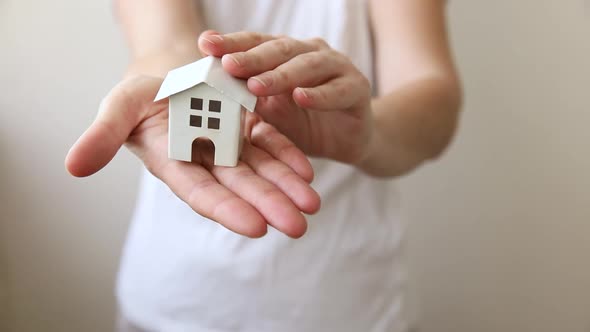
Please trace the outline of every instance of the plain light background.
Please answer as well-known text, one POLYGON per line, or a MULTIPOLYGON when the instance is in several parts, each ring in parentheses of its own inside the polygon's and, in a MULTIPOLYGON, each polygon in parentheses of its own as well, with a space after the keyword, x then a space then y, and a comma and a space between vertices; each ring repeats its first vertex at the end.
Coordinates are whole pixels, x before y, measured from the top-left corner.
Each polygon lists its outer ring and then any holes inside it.
MULTIPOLYGON (((444 158, 401 180, 407 214, 411 217, 408 243, 413 287, 418 291, 423 332, 590 332, 590 125, 590 7, 582 0, 528 0, 512 1, 456 0, 449 7, 451 32, 457 61, 464 80, 466 98, 460 132, 444 158)), ((127 62, 125 48, 110 9, 110 1, 61 1, 0 0, 0 331, 20 332, 39 331, 111 331, 116 310, 113 289, 118 260, 134 201, 140 164, 123 149, 110 165, 95 176, 78 180, 67 175, 62 164, 70 145, 93 119, 100 99, 119 78, 127 62)))

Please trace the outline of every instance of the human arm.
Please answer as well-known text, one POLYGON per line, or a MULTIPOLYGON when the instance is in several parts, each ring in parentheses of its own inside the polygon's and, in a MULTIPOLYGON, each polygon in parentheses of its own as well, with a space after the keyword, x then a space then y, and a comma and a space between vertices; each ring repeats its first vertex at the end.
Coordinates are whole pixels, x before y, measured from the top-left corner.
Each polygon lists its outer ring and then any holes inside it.
POLYGON ((449 143, 455 130, 461 101, 461 90, 458 76, 455 71, 448 44, 445 23, 445 0, 370 0, 370 11, 374 34, 378 96, 372 100, 372 112, 375 126, 372 137, 367 149, 367 153, 358 164, 365 172, 379 176, 394 176, 408 172, 427 160, 438 157, 449 143))
POLYGON ((179 0, 114 0, 113 5, 114 13, 124 35, 130 54, 130 62, 125 76, 142 74, 159 77, 164 77, 169 70, 194 61, 200 58, 197 46, 197 37, 203 30, 203 21, 200 15, 195 1, 179 0))
POLYGON ((284 133, 309 155, 331 159, 355 165, 370 175, 385 177, 397 176, 407 173, 422 163, 439 155, 449 143, 456 125, 460 101, 460 87, 447 44, 445 28, 444 3, 438 0, 370 0, 370 10, 375 40, 375 53, 378 95, 372 99, 368 81, 346 56, 332 49, 323 40, 297 40, 284 36, 272 36, 250 32, 240 32, 217 36, 199 44, 203 52, 221 57, 226 70, 236 76, 247 78, 249 89, 260 97, 257 112, 284 133))

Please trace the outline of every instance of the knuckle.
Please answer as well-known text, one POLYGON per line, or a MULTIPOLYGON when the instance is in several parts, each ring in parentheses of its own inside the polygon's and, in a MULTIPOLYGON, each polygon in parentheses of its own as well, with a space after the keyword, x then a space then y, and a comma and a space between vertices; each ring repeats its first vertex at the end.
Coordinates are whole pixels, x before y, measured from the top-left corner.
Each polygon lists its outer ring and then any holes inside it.
POLYGON ((367 87, 371 85, 371 84, 368 78, 361 72, 355 68, 351 71, 350 75, 354 80, 355 83, 360 87, 367 87))
POLYGON ((286 57, 291 55, 293 52, 294 47, 293 42, 294 41, 288 38, 281 38, 276 40, 275 41, 275 45, 276 49, 280 52, 280 54, 286 57))
POLYGON ((312 53, 306 53, 300 56, 300 59, 305 67, 311 70, 315 70, 317 69, 325 62, 326 58, 320 54, 314 52, 312 53))
POLYGON ((231 49, 235 49, 235 48, 238 43, 239 37, 231 34, 225 34, 227 35, 223 35, 223 44, 224 48, 231 49))
POLYGON ((347 63, 348 63, 348 59, 346 56, 339 52, 335 50, 331 49, 328 49, 323 51, 325 55, 325 57, 338 66, 342 67, 346 67, 347 63))
POLYGON ((209 214, 205 213, 205 211, 200 211, 202 210, 197 208, 199 207, 201 202, 199 200, 191 199, 188 202, 191 207, 198 213, 212 220, 217 221, 221 219, 220 217, 229 209, 236 204, 237 197, 227 197, 227 198, 219 201, 215 204, 209 214))
POLYGON ((278 179, 280 179, 286 183, 292 181, 296 184, 299 180, 299 177, 292 169, 288 167, 284 167, 281 171, 277 176, 278 179))
POLYGON ((215 180, 211 178, 206 178, 202 179, 198 179, 188 194, 187 199, 187 203, 192 206, 198 206, 202 199, 204 192, 209 188, 217 184, 215 180))
POLYGON ((277 154, 278 158, 282 160, 286 160, 289 156, 293 155, 295 151, 293 151, 298 149, 294 146, 294 145, 287 141, 285 141, 279 146, 277 150, 277 154))
POLYGON ((342 53, 333 49, 330 49, 326 51, 328 55, 338 66, 345 67, 353 66, 351 61, 349 57, 342 53))
POLYGON ((370 96, 371 94, 371 89, 372 89, 370 80, 363 74, 359 72, 358 72, 355 79, 356 84, 355 85, 358 89, 359 91, 363 93, 363 96, 370 96))
POLYGON ((243 54, 244 62, 246 62, 250 65, 257 68, 263 65, 264 60, 261 55, 255 52, 247 52, 243 54))
POLYGON ((371 88, 371 83, 369 79, 364 75, 361 74, 360 77, 361 83, 367 90, 368 92, 371 88))
POLYGON ((285 85, 290 85, 291 79, 291 75, 286 70, 282 69, 278 69, 274 71, 274 72, 279 81, 284 82, 285 85))
POLYGON ((198 180, 195 184, 195 189, 198 188, 199 192, 195 190, 193 193, 197 194, 197 193, 201 194, 211 187, 212 187, 218 184, 218 183, 214 178, 210 178, 209 177, 202 179, 198 180))
POLYGON ((259 43, 263 41, 263 37, 260 33, 254 32, 246 32, 246 38, 250 39, 256 43, 259 43))
POLYGON ((259 206, 263 204, 262 202, 266 201, 270 202, 271 201, 277 197, 282 196, 284 195, 282 191, 276 186, 274 184, 270 184, 260 189, 260 195, 258 195, 255 199, 255 206, 259 206))
POLYGON ((240 186, 240 185, 249 181, 257 175, 249 168, 244 167, 243 161, 240 161, 236 169, 232 170, 231 174, 228 172, 223 175, 217 174, 221 177, 225 177, 224 185, 229 189, 233 191, 240 186))
POLYGON ((314 94, 313 92, 314 99, 315 99, 323 103, 325 103, 329 99, 325 89, 315 89, 314 94))
POLYGON ((349 95, 353 92, 353 88, 352 84, 348 83, 340 83, 342 84, 338 84, 334 87, 335 89, 336 95, 339 97, 345 97, 349 95))
POLYGON ((337 58, 340 62, 345 63, 352 64, 352 61, 349 56, 346 55, 336 50, 332 49, 330 49, 330 51, 336 59, 337 58))
POLYGON ((330 48, 328 44, 323 38, 316 37, 311 39, 310 38, 309 42, 318 49, 323 49, 330 48))

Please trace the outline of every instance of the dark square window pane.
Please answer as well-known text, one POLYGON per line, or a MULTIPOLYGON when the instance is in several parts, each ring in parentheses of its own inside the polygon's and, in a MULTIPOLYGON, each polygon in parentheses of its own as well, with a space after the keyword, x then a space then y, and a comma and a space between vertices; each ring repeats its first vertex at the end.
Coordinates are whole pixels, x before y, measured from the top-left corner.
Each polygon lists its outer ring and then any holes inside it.
POLYGON ((218 118, 214 118, 210 117, 209 119, 208 117, 208 128, 211 129, 219 129, 220 127, 220 119, 218 118))
POLYGON ((209 111, 212 112, 221 112, 221 101, 215 100, 210 100, 209 103, 209 111))
POLYGON ((191 98, 191 109, 196 110, 202 110, 203 108, 203 100, 199 98, 191 98))
POLYGON ((202 127, 202 116, 190 115, 190 126, 195 127, 202 127))

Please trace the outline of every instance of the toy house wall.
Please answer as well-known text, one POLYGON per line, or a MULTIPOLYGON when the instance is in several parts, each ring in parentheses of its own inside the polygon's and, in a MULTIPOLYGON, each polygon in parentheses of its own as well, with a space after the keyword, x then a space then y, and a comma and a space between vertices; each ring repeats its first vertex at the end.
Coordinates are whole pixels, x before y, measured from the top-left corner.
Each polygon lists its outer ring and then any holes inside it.
POLYGON ((174 95, 170 99, 170 123, 169 130, 170 134, 169 149, 171 157, 178 156, 184 157, 175 159, 190 161, 190 153, 193 141, 200 137, 207 137, 215 144, 216 162, 229 162, 237 157, 239 153, 239 143, 241 135, 241 126, 240 115, 241 105, 206 84, 202 83, 194 87, 174 95), (216 113, 207 111, 209 100, 221 100, 221 113, 216 113), (219 130, 207 128, 209 117, 216 117, 220 119, 220 125, 219 130), (202 110, 191 110, 191 98, 203 98, 202 110), (202 126, 199 128, 190 126, 190 115, 201 116, 202 126))

